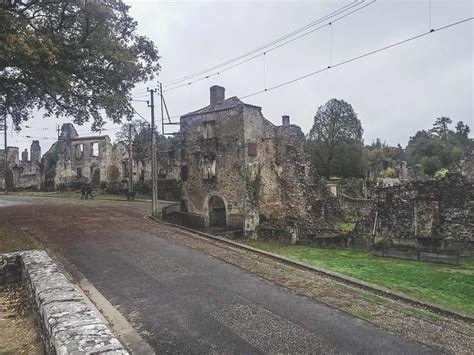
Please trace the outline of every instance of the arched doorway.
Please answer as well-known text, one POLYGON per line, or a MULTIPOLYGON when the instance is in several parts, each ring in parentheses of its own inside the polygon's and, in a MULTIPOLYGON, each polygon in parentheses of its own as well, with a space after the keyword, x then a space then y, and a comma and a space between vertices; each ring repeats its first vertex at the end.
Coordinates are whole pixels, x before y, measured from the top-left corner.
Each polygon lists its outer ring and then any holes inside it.
POLYGON ((212 196, 209 200, 208 204, 209 208, 209 225, 216 227, 226 227, 226 210, 224 202, 220 197, 216 196, 212 196))

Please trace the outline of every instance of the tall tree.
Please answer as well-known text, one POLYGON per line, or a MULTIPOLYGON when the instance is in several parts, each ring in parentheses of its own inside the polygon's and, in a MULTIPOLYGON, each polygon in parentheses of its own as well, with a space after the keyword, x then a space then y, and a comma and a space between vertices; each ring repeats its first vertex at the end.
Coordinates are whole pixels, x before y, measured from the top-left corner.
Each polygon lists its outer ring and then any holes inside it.
POLYGON ((157 50, 152 41, 136 33, 137 24, 129 14, 129 7, 122 0, 104 1, 65 0, 50 1, 28 0, 9 0, 0 2, 0 119, 10 116, 16 129, 20 129, 22 123, 30 118, 32 111, 36 109, 43 109, 46 117, 54 115, 71 117, 75 123, 81 124, 87 121, 93 121, 92 128, 98 131, 105 123, 105 116, 118 124, 123 118, 130 119, 133 115, 133 110, 130 104, 131 90, 136 83, 152 79, 159 69, 157 50))
POLYGON ((309 133, 309 139, 314 163, 319 173, 328 177, 334 174, 346 176, 356 176, 363 175, 364 168, 358 165, 364 164, 364 159, 360 159, 363 152, 363 142, 362 137, 363 131, 361 123, 351 105, 343 100, 331 99, 325 104, 319 107, 314 118, 314 123, 309 133), (348 154, 352 155, 352 159, 346 159, 348 154))
POLYGON ((449 126, 452 122, 452 120, 448 117, 447 117, 441 116, 443 117, 438 117, 433 124, 433 127, 430 132, 438 136, 438 137, 446 140, 449 132, 449 126))

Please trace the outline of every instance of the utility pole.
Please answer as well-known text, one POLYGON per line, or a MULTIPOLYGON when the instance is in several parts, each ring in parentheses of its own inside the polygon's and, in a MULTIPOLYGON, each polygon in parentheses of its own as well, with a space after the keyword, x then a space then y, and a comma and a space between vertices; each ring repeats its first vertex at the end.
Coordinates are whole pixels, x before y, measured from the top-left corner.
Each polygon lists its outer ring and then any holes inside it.
POLYGON ((129 156, 129 181, 128 185, 129 195, 129 199, 133 199, 133 161, 132 156, 133 158, 132 151, 132 125, 130 122, 129 127, 129 137, 128 135, 129 143, 129 150, 128 148, 129 153, 128 158, 129 156))
POLYGON ((7 182, 8 161, 7 150, 8 145, 7 144, 7 118, 5 114, 4 119, 4 123, 3 127, 4 133, 4 191, 6 195, 8 193, 7 182))
POLYGON ((159 217, 160 215, 158 209, 158 199, 157 180, 157 176, 156 145, 155 126, 154 103, 154 95, 157 90, 151 89, 147 89, 148 92, 150 92, 150 102, 149 106, 151 110, 151 136, 152 134, 151 141, 151 162, 152 194, 152 217, 159 217))

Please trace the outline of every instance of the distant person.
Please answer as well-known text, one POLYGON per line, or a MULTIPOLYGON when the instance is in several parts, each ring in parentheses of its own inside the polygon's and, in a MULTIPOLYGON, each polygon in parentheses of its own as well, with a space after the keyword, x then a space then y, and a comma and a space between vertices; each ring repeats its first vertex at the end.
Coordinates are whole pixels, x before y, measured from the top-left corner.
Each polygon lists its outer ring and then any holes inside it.
POLYGON ((94 196, 92 194, 92 188, 90 184, 87 185, 86 194, 86 199, 88 199, 89 195, 92 200, 94 196))
POLYGON ((84 183, 81 187, 81 199, 87 199, 87 188, 85 184, 84 183))

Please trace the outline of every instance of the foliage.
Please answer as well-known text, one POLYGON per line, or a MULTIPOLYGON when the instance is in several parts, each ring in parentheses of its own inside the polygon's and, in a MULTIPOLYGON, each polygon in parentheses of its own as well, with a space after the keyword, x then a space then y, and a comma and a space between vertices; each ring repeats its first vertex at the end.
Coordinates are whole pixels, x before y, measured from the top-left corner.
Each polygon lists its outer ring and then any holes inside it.
POLYGON ((253 203, 257 205, 259 201, 259 198, 262 185, 262 176, 261 172, 262 170, 262 166, 259 162, 259 164, 255 166, 250 166, 246 169, 244 178, 245 178, 246 189, 250 198, 253 203))
POLYGON ((131 90, 136 83, 152 79, 159 69, 157 50, 152 41, 136 33, 138 23, 128 14, 129 8, 122 0, 100 1, 70 0, 66 1, 0 1, 0 119, 10 116, 16 129, 20 129, 22 123, 30 118, 32 111, 36 109, 43 109, 47 118, 53 115, 71 117, 77 125, 92 120, 92 129, 99 130, 105 123, 103 115, 115 122, 120 122, 122 118, 130 119, 133 115, 133 110, 130 104, 131 90))
POLYGON ((443 178, 447 175, 449 174, 449 170, 445 168, 441 169, 435 172, 434 176, 432 176, 436 179, 440 179, 443 178))
POLYGON ((56 142, 54 143, 53 143, 49 150, 50 155, 51 159, 52 162, 56 163, 58 160, 57 142, 56 142))
POLYGON ((390 178, 395 178, 396 176, 396 170, 392 167, 388 167, 385 172, 387 177, 390 178))
POLYGON ((357 217, 348 215, 349 216, 345 216, 343 220, 336 223, 338 229, 344 232, 351 232, 355 229, 357 222, 358 218, 357 217))
POLYGON ((432 129, 428 131, 424 130, 418 131, 414 136, 410 138, 406 151, 409 164, 413 166, 417 164, 421 165, 425 173, 432 175, 437 171, 441 169, 450 167, 461 159, 465 153, 474 147, 473 140, 468 137, 470 128, 461 121, 456 124, 456 131, 449 129, 449 124, 453 122, 448 117, 439 117, 434 123, 432 129))
MULTIPOLYGON (((123 143, 128 146, 129 142, 129 131, 130 123, 132 126, 132 152, 134 160, 144 163, 151 159, 151 129, 149 124, 142 120, 137 120, 123 125, 120 131, 116 135, 118 141, 123 143)), ((172 137, 168 138, 155 132, 156 136, 156 148, 158 153, 167 151, 174 148, 178 143, 177 138, 172 137)))
POLYGON ((258 240, 247 240, 246 243, 254 247, 285 256, 301 262, 334 271, 369 282, 413 295, 425 300, 459 309, 467 312, 474 313, 474 284, 472 280, 474 273, 474 258, 462 258, 460 266, 452 266, 423 262, 375 257, 366 252, 361 251, 320 249, 302 246, 289 246, 277 243, 271 243, 258 240))
POLYGON ((308 147, 311 153, 313 163, 320 174, 328 177, 335 175, 348 177, 357 176, 355 177, 364 176, 367 163, 367 156, 363 145, 362 136, 363 131, 361 123, 351 105, 343 100, 331 99, 324 105, 319 107, 314 118, 314 123, 309 133, 308 147))

